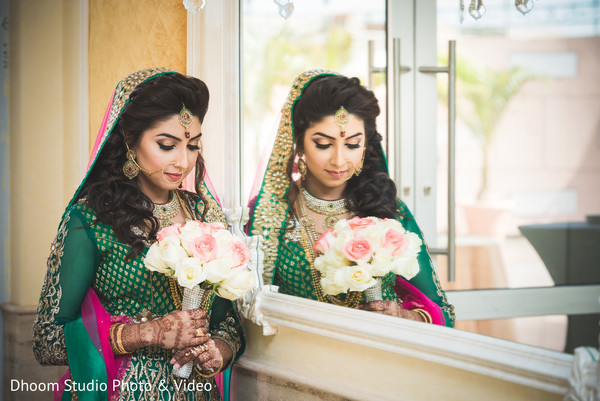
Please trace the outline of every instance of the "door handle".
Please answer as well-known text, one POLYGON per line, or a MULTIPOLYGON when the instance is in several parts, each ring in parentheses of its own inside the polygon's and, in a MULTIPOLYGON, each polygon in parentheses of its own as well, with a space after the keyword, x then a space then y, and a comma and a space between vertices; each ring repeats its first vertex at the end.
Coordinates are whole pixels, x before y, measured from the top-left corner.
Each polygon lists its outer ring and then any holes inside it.
POLYGON ((452 283, 455 279, 455 257, 456 251, 455 234, 455 147, 456 93, 456 44, 454 40, 450 40, 448 48, 448 66, 420 67, 418 72, 429 74, 448 73, 448 221, 447 248, 429 248, 430 254, 440 254, 447 255, 448 261, 448 281, 452 283))

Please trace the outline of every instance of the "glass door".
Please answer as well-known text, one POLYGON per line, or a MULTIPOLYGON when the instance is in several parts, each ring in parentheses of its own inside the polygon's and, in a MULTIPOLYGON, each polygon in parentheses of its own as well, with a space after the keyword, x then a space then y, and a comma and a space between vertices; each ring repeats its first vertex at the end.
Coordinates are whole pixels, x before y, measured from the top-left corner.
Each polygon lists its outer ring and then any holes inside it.
POLYGON ((294 77, 306 69, 325 68, 358 77, 375 91, 383 111, 377 126, 384 137, 390 169, 400 196, 414 212, 434 258, 442 285, 457 308, 457 328, 529 344, 569 352, 577 345, 598 345, 600 233, 600 143, 599 128, 600 93, 597 70, 600 61, 600 31, 597 2, 539 1, 525 17, 516 10, 512 1, 486 0, 487 13, 478 22, 467 14, 460 23, 459 1, 411 0, 313 0, 293 1, 239 0, 240 29, 241 131, 239 138, 241 154, 240 184, 243 202, 249 197, 261 160, 268 155, 278 124, 280 110, 294 77))
MULTIPOLYGON (((243 199, 248 199, 260 161, 270 153, 280 115, 280 110, 286 99, 290 87, 297 75, 306 70, 317 68, 333 70, 346 75, 358 77, 364 85, 370 79, 383 111, 386 107, 385 75, 369 73, 375 63, 385 66, 386 0, 375 0, 367 2, 359 0, 323 0, 279 1, 280 7, 272 1, 256 0, 240 0, 242 20, 241 27, 242 59, 241 63, 242 89, 242 164, 244 168, 241 176, 243 199)), ((378 122, 379 128, 385 128, 385 111, 378 122)))
MULTIPOLYGON (((438 257, 438 265, 444 288, 457 291, 454 295, 466 303, 458 328, 571 353, 574 347, 583 345, 598 346, 598 303, 600 276, 600 144, 598 112, 600 108, 600 82, 597 71, 600 60, 600 6, 594 1, 571 2, 565 1, 535 2, 533 9, 523 16, 515 7, 514 2, 486 0, 484 17, 476 21, 467 12, 461 24, 456 1, 438 1, 436 10, 437 52, 438 64, 448 64, 448 53, 444 44, 456 40, 456 133, 455 140, 456 248, 455 281, 448 281, 446 258, 438 257), (487 302, 486 312, 477 309, 487 302), (511 316, 522 316, 517 318, 489 320, 511 316)), ((435 151, 437 232, 443 244, 447 233, 448 137, 445 128, 448 124, 447 77, 438 77, 438 119, 435 151)))

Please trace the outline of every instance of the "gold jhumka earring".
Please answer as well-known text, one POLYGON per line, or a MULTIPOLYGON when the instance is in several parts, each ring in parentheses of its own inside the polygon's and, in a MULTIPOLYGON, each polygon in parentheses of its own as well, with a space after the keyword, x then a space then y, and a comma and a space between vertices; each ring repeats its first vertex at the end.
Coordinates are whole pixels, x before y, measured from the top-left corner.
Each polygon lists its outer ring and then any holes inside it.
POLYGON ((336 112, 334 116, 335 122, 340 128, 340 135, 343 139, 344 138, 346 133, 345 128, 349 121, 349 114, 347 110, 342 106, 336 111, 336 112))
POLYGON ((135 154, 129 147, 125 139, 125 144, 127 148, 127 152, 126 155, 127 159, 122 168, 124 175, 130 180, 134 179, 139 173, 140 169, 138 165, 135 160, 135 154))
POLYGON ((301 177, 301 182, 302 186, 304 186, 305 180, 307 173, 307 165, 303 158, 302 159, 303 154, 301 152, 298 156, 298 158, 297 167, 301 177))
POLYGON ((189 129, 192 123, 192 113, 185 106, 182 102, 183 106, 178 116, 179 122, 185 129, 185 136, 186 138, 190 138, 190 134, 189 129))
POLYGON ((357 176, 359 176, 362 171, 364 165, 364 161, 366 152, 366 143, 365 145, 360 165, 358 168, 357 167, 354 174, 357 176))

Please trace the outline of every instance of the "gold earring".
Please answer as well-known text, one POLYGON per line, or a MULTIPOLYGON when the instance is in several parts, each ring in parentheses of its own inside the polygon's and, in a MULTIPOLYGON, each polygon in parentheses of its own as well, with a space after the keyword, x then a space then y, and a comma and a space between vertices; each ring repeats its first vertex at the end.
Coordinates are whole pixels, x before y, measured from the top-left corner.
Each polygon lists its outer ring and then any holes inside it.
POLYGON ((298 170, 303 180, 307 173, 307 167, 306 163, 303 159, 299 159, 298 162, 298 170))
POLYGON ((126 153, 127 160, 124 164, 122 169, 124 174, 127 178, 131 180, 136 177, 140 173, 140 169, 135 161, 135 153, 129 148, 126 143, 127 149, 127 155, 126 153))
POLYGON ((299 157, 297 165, 298 171, 299 172, 301 176, 301 180, 302 184, 304 184, 306 175, 307 173, 307 166, 306 162, 302 159, 302 154, 300 154, 299 157))
POLYGON ((366 152, 366 146, 365 146, 362 157, 360 165, 356 170, 354 174, 357 176, 359 176, 362 171, 364 165, 364 161, 366 152))

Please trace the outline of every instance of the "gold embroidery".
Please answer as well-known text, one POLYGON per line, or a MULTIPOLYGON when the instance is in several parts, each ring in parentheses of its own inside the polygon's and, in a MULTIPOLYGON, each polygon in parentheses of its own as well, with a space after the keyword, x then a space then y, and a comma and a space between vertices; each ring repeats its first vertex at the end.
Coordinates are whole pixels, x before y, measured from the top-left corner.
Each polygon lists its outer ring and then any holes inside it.
POLYGON ((59 310, 59 306, 62 295, 62 289, 60 285, 60 274, 58 272, 64 252, 64 241, 68 232, 66 225, 70 219, 70 210, 65 215, 59 226, 55 239, 51 246, 51 252, 47 262, 48 269, 42 289, 41 295, 33 328, 33 352, 36 359, 43 365, 67 365, 68 361, 64 337, 64 326, 55 323, 55 316, 59 310))
MULTIPOLYGON (((115 92, 109 115, 108 123, 102 136, 101 143, 103 144, 108 136, 121 113, 133 90, 140 84, 154 76, 174 71, 168 68, 151 68, 138 71, 129 75, 118 83, 115 92)), ((101 147, 97 150, 99 151, 101 147)))
POLYGON ((304 88, 311 80, 320 75, 337 75, 333 71, 315 69, 303 73, 297 78, 292 87, 282 111, 282 115, 277 135, 264 178, 264 184, 258 197, 251 227, 252 234, 263 236, 264 265, 264 284, 271 284, 273 280, 273 275, 276 261, 279 238, 283 231, 289 207, 285 195, 287 190, 291 184, 286 174, 287 163, 293 151, 294 140, 292 126, 292 108, 295 102, 300 96, 304 88))
POLYGON ((173 351, 152 347, 136 351, 132 355, 132 360, 119 388, 119 400, 129 401, 138 400, 169 401, 185 400, 190 401, 204 401, 220 399, 217 386, 214 378, 207 379, 203 378, 193 371, 192 375, 186 380, 175 378, 171 373, 171 366, 168 362, 173 355, 173 351), (193 390, 189 390, 184 386, 191 383, 195 386, 193 390), (207 389, 196 391, 197 386, 207 389))
POLYGON ((226 219, 223 211, 218 203, 207 188, 204 182, 200 188, 202 196, 206 201, 208 205, 206 205, 201 201, 197 203, 196 210, 199 214, 198 219, 202 214, 205 207, 208 207, 208 210, 204 217, 206 222, 220 222, 226 225, 226 219))

